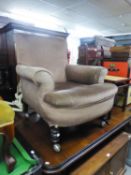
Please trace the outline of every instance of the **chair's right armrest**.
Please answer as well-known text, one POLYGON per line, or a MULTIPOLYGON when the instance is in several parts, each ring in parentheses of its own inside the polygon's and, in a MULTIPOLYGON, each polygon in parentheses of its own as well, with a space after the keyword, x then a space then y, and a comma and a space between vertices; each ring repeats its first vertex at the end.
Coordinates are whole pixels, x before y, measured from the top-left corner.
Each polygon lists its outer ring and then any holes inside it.
POLYGON ((78 83, 90 84, 103 83, 104 81, 104 79, 107 73, 107 69, 101 66, 97 66, 81 65, 68 65, 66 68, 66 72, 67 78, 69 81, 80 82, 78 83))
POLYGON ((48 70, 41 67, 36 67, 24 65, 18 65, 16 66, 16 70, 17 74, 21 77, 19 78, 26 79, 33 82, 36 86, 44 85, 46 89, 53 90, 55 86, 55 85, 54 81, 53 76, 49 70, 48 72, 48 70))

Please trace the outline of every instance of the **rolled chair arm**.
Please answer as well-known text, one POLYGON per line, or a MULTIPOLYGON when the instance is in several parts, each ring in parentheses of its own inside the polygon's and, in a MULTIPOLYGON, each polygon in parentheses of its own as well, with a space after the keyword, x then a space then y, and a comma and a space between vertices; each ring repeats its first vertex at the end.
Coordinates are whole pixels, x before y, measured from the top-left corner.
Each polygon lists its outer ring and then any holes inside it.
POLYGON ((70 81, 72 81, 85 84, 90 84, 103 83, 104 81, 104 79, 107 74, 107 69, 101 66, 95 66, 79 65, 69 65, 66 67, 66 71, 67 79, 70 81))
POLYGON ((26 79, 32 81, 35 85, 40 86, 41 84, 45 86, 45 88, 52 89, 54 89, 55 85, 54 81, 53 76, 48 70, 41 67, 37 67, 22 65, 17 65, 16 67, 16 71, 19 76, 24 79, 26 79))

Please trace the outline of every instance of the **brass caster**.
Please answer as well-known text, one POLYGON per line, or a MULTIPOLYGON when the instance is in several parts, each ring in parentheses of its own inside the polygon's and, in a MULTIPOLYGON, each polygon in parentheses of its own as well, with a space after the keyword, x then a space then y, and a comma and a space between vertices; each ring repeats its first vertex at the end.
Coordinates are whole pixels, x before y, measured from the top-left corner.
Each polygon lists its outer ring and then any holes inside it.
POLYGON ((60 152, 61 150, 61 148, 60 144, 54 144, 53 146, 53 150, 56 152, 60 152))
POLYGON ((100 125, 103 129, 106 125, 107 124, 106 121, 102 120, 100 124, 100 125))

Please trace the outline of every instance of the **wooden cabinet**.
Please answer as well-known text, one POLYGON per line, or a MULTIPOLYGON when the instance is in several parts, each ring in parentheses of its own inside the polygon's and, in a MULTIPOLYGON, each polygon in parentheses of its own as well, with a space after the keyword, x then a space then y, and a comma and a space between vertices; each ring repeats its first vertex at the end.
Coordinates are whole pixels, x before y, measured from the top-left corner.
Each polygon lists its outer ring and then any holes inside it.
MULTIPOLYGON (((131 71, 129 63, 130 62, 127 58, 127 60, 124 60, 124 57, 122 61, 115 59, 113 60, 112 58, 111 60, 107 59, 103 61, 103 66, 108 69, 108 75, 113 76, 117 76, 127 78, 130 80, 131 78, 131 71)), ((127 96, 125 96, 124 88, 123 90, 121 89, 120 88, 117 95, 117 99, 116 104, 118 106, 123 106, 123 104, 126 97, 126 105, 130 104, 131 102, 131 91, 130 87, 131 81, 128 81, 129 86, 126 90, 127 92, 127 96)))
POLYGON ((0 97, 1 97, 5 100, 10 101, 13 97, 12 95, 14 92, 12 88, 11 82, 10 79, 10 68, 6 66, 0 66, 0 97))
POLYGON ((110 76, 119 77, 128 78, 128 81, 123 82, 121 81, 118 82, 114 81, 112 82, 114 83, 119 87, 115 102, 115 105, 118 106, 122 107, 127 105, 130 104, 131 104, 131 80, 130 82, 131 76, 131 71, 128 60, 122 61, 118 61, 120 60, 116 61, 112 60, 113 61, 109 60, 111 61, 107 60, 104 60, 103 62, 103 66, 108 69, 108 75, 110 76), (122 86, 123 84, 123 88, 122 86))
POLYGON ((122 174, 124 175, 125 171, 125 166, 126 154, 125 154, 127 151, 127 145, 125 146, 119 151, 118 150, 118 154, 117 152, 116 155, 112 158, 111 159, 108 163, 101 168, 97 173, 94 174, 97 175, 122 175, 122 174))
POLYGON ((111 141, 90 158, 86 160, 86 162, 80 166, 71 173, 71 175, 124 175, 125 171, 125 163, 127 155, 128 142, 129 138, 128 134, 124 132, 119 135, 111 141))
POLYGON ((100 46, 95 46, 81 45, 78 50, 79 55, 77 56, 79 57, 78 60, 78 64, 89 65, 101 65, 102 53, 102 47, 100 46))
MULTIPOLYGON (((16 50, 18 43, 16 43, 15 36, 16 33, 28 33, 28 34, 44 36, 47 38, 54 37, 61 37, 66 38, 68 35, 68 33, 61 32, 44 29, 39 28, 31 26, 32 25, 26 25, 18 23, 9 23, 2 28, 0 28, 0 66, 4 66, 9 67, 10 71, 10 82, 12 90, 10 96, 12 96, 12 99, 15 98, 14 95, 16 91, 17 87, 18 79, 16 72, 16 67, 17 63, 18 63, 16 50)), ((4 92, 5 94, 5 91, 4 92)))

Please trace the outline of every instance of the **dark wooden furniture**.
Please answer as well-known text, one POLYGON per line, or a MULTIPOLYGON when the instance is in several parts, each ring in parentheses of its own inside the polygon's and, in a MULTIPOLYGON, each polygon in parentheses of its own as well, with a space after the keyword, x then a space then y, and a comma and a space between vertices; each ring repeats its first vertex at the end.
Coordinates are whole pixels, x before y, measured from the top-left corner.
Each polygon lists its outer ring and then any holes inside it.
POLYGON ((15 33, 18 32, 26 32, 38 34, 44 34, 48 36, 52 35, 55 36, 67 36, 68 34, 63 32, 51 31, 52 30, 43 29, 31 26, 32 25, 26 25, 18 23, 8 23, 8 24, 4 26, 4 27, 0 29, 0 66, 9 68, 9 80, 8 80, 12 90, 10 93, 11 97, 13 94, 12 100, 14 97, 14 93, 15 95, 18 80, 18 76, 17 78, 15 67, 16 69, 17 60, 15 48, 15 33))
POLYGON ((2 127, 0 127, 0 133, 2 133, 3 137, 2 151, 3 157, 4 160, 7 166, 8 170, 8 172, 11 172, 13 169, 16 162, 14 158, 12 156, 10 152, 10 147, 13 141, 14 135, 14 124, 12 124, 2 127))
POLYGON ((14 92, 11 84, 10 77, 11 79, 10 68, 7 66, 3 66, 3 65, 1 66, 0 64, 0 96, 5 100, 9 101, 13 98, 13 94, 14 92))
POLYGON ((45 121, 41 120, 37 123, 33 123, 29 120, 18 117, 16 119, 16 127, 17 131, 24 140, 31 146, 40 156, 43 160, 44 161, 43 172, 46 174, 56 174, 58 175, 61 171, 63 175, 65 170, 66 171, 69 167, 73 165, 79 160, 85 156, 89 157, 88 156, 88 154, 93 150, 97 150, 97 147, 104 142, 106 142, 108 138, 111 138, 114 134, 118 132, 122 129, 131 121, 130 112, 126 109, 123 113, 120 108, 115 108, 115 110, 113 110, 112 118, 109 120, 109 124, 107 125, 103 128, 98 127, 97 122, 96 120, 95 123, 91 123, 85 126, 83 125, 79 127, 71 129, 69 128, 62 130, 62 132, 64 139, 61 144, 62 145, 62 149, 60 153, 55 153, 51 148, 51 144, 48 139, 48 135, 50 134, 47 125, 43 122, 45 121), (75 135, 74 137, 74 133, 75 131, 75 135))
MULTIPOLYGON (((130 66, 129 62, 130 64, 130 59, 126 59, 128 58, 122 56, 121 58, 116 58, 104 59, 102 65, 106 68, 108 69, 108 75, 113 76, 117 76, 125 78, 128 78, 130 80, 131 78, 131 71, 130 66)), ((127 89, 127 96, 126 102, 127 106, 129 104, 131 104, 131 86, 128 86, 127 89)), ((128 81, 130 82, 131 82, 131 81, 128 81)))
POLYGON ((7 102, 2 100, 2 98, 0 98, 0 135, 4 136, 3 137, 1 145, 3 145, 0 148, 1 148, 0 153, 1 151, 1 155, 0 155, 7 165, 8 172, 11 172, 14 168, 16 162, 14 158, 11 154, 10 152, 11 146, 12 142, 13 144, 14 134, 14 123, 15 113, 11 107, 9 106, 7 102))
POLYGON ((82 45, 80 45, 78 49, 78 54, 79 52, 78 59, 78 64, 87 65, 101 65, 102 55, 102 47, 100 46, 89 46, 86 44, 82 45))
POLYGON ((115 76, 107 75, 105 78, 105 82, 113 83, 117 85, 118 89, 118 94, 116 95, 115 104, 118 104, 118 100, 119 96, 123 96, 124 100, 123 99, 122 110, 124 111, 127 105, 128 91, 128 90, 130 86, 130 81, 129 83, 130 79, 126 77, 115 76), (123 90, 123 94, 121 93, 120 92, 122 88, 123 90))
POLYGON ((14 158, 11 154, 10 152, 11 144, 13 143, 14 135, 14 118, 15 114, 13 110, 6 102, 1 99, 0 100, 0 135, 4 136, 1 138, 3 138, 1 148, 1 155, 0 155, 6 164, 7 166, 8 172, 11 172, 14 168, 16 162, 14 158))
POLYGON ((125 165, 127 155, 127 151, 129 136, 130 135, 126 133, 122 133, 116 137, 100 150, 90 158, 85 161, 82 165, 74 170, 71 174, 72 175, 124 175, 126 170, 125 165))
POLYGON ((108 81, 114 83, 126 82, 130 80, 126 77, 114 76, 108 75, 105 77, 105 81, 108 81))

